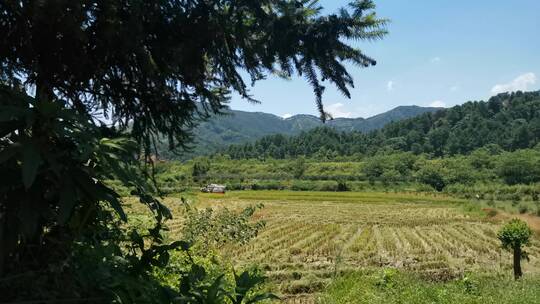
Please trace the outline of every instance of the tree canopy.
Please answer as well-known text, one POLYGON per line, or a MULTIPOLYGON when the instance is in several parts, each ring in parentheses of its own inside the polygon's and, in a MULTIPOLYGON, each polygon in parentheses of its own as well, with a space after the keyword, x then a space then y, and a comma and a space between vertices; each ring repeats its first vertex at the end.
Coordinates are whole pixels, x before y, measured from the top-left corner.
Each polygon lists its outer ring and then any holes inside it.
POLYGON ((532 234, 532 230, 527 223, 519 219, 513 219, 510 221, 501 228, 497 235, 501 243, 503 248, 507 250, 512 251, 514 256, 514 273, 515 279, 519 279, 522 275, 521 265, 520 263, 521 259, 526 258, 527 254, 524 252, 522 247, 529 245, 532 234))
POLYGON ((381 152, 398 151, 407 151, 417 154, 428 153, 436 157, 467 154, 481 147, 490 146, 509 151, 534 147, 540 143, 540 92, 528 92, 504 93, 493 97, 486 101, 471 101, 458 106, 433 113, 426 113, 413 118, 391 123, 380 129, 368 133, 356 132, 343 132, 327 127, 316 128, 296 136, 270 135, 253 142, 240 145, 231 145, 222 152, 236 159, 246 158, 267 157, 280 159, 302 155, 310 157, 323 157, 348 156, 356 154, 374 155, 381 152))
MULTIPOLYGON (((217 1, 161 0, 58 0, 54 1, 20 0, 0 1, 0 131, 0 275, 18 280, 0 280, 0 293, 8 300, 34 300, 81 297, 113 289, 108 295, 126 295, 124 301, 145 303, 190 290, 189 281, 182 281, 182 290, 163 289, 151 284, 151 266, 165 266, 169 260, 168 250, 187 248, 183 242, 166 243, 160 233, 162 221, 170 215, 160 200, 147 164, 151 163, 152 149, 158 137, 165 136, 171 148, 188 143, 191 128, 209 113, 218 112, 225 106, 232 91, 255 103, 247 86, 273 73, 287 78, 297 74, 306 78, 313 89, 322 119, 326 118, 322 102, 325 81, 330 82, 348 97, 354 81, 343 63, 350 62, 367 68, 376 62, 350 43, 354 40, 371 40, 381 38, 385 33, 385 20, 376 17, 372 0, 356 0, 334 14, 323 15, 316 0, 217 1), (118 180, 151 209, 155 217, 155 227, 142 234, 135 231, 121 234, 126 228, 115 220, 127 220, 119 196, 105 181, 118 180), (35 289, 23 292, 16 286, 26 286, 30 281, 35 289), (37 281, 36 276, 55 279, 37 281)), ((205 273, 193 266, 186 277, 202 279, 205 273)))
POLYGON ((385 20, 376 18, 373 1, 352 1, 348 8, 331 15, 321 15, 321 7, 313 0, 215 1, 172 1, 168 0, 90 1, 6 1, 0 3, 0 32, 4 33, 0 46, 1 78, 5 84, 15 85, 21 83, 27 88, 33 88, 37 100, 64 99, 68 105, 84 115, 100 114, 124 128, 131 126, 133 133, 141 142, 159 134, 166 134, 171 142, 185 143, 186 130, 192 125, 192 115, 198 103, 214 111, 220 110, 233 91, 254 102, 240 71, 247 73, 251 82, 262 80, 270 73, 288 77, 296 73, 305 77, 313 88, 321 115, 325 118, 322 100, 325 80, 332 83, 348 97, 354 81, 342 63, 348 61, 366 67, 375 65, 376 61, 348 43, 352 40, 371 40, 383 37, 385 20))

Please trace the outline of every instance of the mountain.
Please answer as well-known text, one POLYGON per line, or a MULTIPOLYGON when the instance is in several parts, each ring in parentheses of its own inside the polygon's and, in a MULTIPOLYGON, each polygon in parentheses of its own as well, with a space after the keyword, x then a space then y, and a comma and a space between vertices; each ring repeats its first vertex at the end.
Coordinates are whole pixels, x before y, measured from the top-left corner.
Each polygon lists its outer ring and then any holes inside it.
POLYGON ((293 116, 285 119, 276 115, 259 112, 250 112, 231 110, 219 115, 214 115, 208 120, 202 123, 194 130, 195 140, 192 152, 182 153, 179 157, 166 150, 164 144, 160 152, 161 157, 168 159, 186 159, 194 156, 212 153, 229 145, 250 142, 265 136, 274 134, 293 135, 326 125, 340 131, 352 131, 367 132, 384 127, 388 123, 414 117, 427 112, 434 112, 442 108, 411 106, 400 106, 389 111, 366 119, 362 118, 338 118, 328 121, 324 125, 317 116, 302 114, 293 116))
POLYGON ((412 152, 416 154, 426 153, 437 157, 446 155, 467 154, 483 146, 490 151, 511 151, 528 148, 540 147, 540 91, 528 92, 505 93, 492 97, 487 101, 471 101, 455 107, 439 111, 426 113, 407 119, 402 119, 414 112, 401 108, 364 120, 379 123, 370 125, 363 123, 358 126, 352 126, 356 121, 345 120, 351 124, 335 122, 340 126, 333 128, 316 128, 294 136, 270 135, 251 143, 229 146, 225 152, 233 158, 254 158, 262 156, 277 158, 297 157, 301 155, 318 158, 331 158, 337 156, 348 156, 358 154, 376 155, 392 151, 412 152), (360 126, 367 128, 372 127, 371 132, 360 132, 360 126), (395 121, 375 130, 374 126, 380 126, 391 120, 395 121), (359 128, 349 132, 343 131, 349 128, 359 128))

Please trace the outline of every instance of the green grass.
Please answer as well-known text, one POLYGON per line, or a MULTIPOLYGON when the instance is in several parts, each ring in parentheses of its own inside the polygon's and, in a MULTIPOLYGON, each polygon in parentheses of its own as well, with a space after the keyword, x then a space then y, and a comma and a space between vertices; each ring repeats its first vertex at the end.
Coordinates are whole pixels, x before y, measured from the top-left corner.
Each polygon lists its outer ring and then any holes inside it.
POLYGON ((356 303, 383 304, 399 303, 430 304, 440 303, 479 304, 501 303, 508 304, 522 304, 540 303, 540 276, 529 277, 519 281, 514 281, 510 276, 470 276, 465 279, 461 278, 447 282, 430 282, 411 274, 400 272, 387 271, 386 276, 384 271, 366 272, 359 272, 346 275, 333 282, 319 298, 319 304, 352 304, 356 303))

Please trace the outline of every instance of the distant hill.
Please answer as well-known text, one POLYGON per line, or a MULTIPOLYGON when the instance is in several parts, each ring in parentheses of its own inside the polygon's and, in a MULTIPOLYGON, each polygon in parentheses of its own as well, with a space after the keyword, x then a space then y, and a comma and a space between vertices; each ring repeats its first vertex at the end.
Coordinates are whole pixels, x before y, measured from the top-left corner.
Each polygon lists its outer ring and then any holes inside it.
POLYGON ((295 136, 271 135, 251 143, 230 146, 225 152, 234 158, 251 158, 263 156, 277 158, 295 157, 300 155, 313 156, 319 158, 351 155, 356 154, 374 154, 387 151, 409 151, 416 154, 427 153, 437 156, 461 154, 466 154, 480 147, 490 146, 490 150, 505 150, 510 151, 527 148, 540 147, 540 92, 528 92, 504 93, 493 97, 486 101, 471 101, 455 107, 439 111, 426 113, 406 119, 406 115, 415 116, 405 108, 401 107, 386 113, 364 120, 335 120, 333 124, 339 124, 336 128, 318 128, 307 131, 295 136), (344 130, 352 130, 352 132, 339 132, 344 130), (359 131, 372 131, 368 133, 359 131))
POLYGON ((214 115, 207 121, 200 124, 194 131, 195 139, 192 153, 183 153, 179 156, 172 154, 162 145, 160 149, 160 156, 166 159, 186 159, 196 155, 209 154, 233 144, 247 143, 271 134, 295 135, 325 125, 340 131, 350 131, 367 132, 381 128, 390 122, 397 121, 417 116, 427 112, 434 112, 442 108, 411 106, 400 106, 389 111, 366 119, 362 118, 338 118, 329 121, 324 125, 317 116, 301 114, 285 119, 276 115, 259 112, 250 112, 230 110, 221 115, 214 115))

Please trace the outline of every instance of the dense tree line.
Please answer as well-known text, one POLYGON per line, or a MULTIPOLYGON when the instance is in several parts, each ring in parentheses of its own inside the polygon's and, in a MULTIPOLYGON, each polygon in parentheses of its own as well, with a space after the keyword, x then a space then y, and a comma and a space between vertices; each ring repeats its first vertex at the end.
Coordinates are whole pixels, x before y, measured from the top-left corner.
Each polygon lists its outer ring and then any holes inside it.
POLYGON ((487 101, 471 101, 462 105, 432 113, 426 113, 417 117, 389 124, 382 129, 365 134, 360 132, 340 132, 330 128, 323 127, 302 133, 297 136, 271 135, 251 143, 230 146, 222 152, 235 159, 272 157, 278 159, 301 156, 332 159, 337 156, 348 156, 356 154, 365 154, 372 155, 382 151, 409 151, 415 154, 427 153, 437 157, 445 155, 467 154, 476 149, 488 145, 495 145, 507 151, 535 147, 540 141, 540 92, 525 92, 505 93, 492 97, 487 101))
POLYGON ((522 149, 511 152, 506 152, 496 146, 488 146, 473 151, 467 155, 459 155, 436 158, 426 154, 416 155, 410 152, 379 153, 373 156, 345 157, 330 161, 316 158, 274 159, 269 158, 263 161, 258 159, 231 159, 227 156, 199 157, 187 162, 163 162, 156 166, 156 178, 164 190, 174 194, 183 191, 188 187, 199 187, 209 183, 221 183, 227 185, 229 190, 274 190, 343 191, 347 189, 354 191, 374 190, 379 191, 442 191, 461 197, 471 198, 478 196, 488 199, 507 201, 531 200, 537 202, 540 191, 540 145, 533 149, 522 149))

